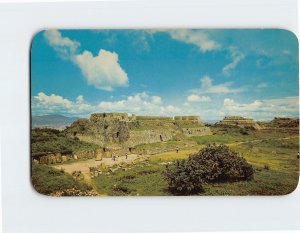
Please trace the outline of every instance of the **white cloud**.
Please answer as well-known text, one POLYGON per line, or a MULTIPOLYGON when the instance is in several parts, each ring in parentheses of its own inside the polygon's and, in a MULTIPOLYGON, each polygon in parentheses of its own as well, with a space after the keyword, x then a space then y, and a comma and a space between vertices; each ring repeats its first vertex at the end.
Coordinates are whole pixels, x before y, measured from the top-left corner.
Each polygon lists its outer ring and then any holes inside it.
POLYGON ((194 94, 192 94, 187 97, 187 101, 192 102, 210 102, 211 100, 212 99, 208 96, 201 96, 194 94))
POLYGON ((74 54, 75 54, 77 50, 80 45, 80 43, 74 40, 72 40, 67 37, 62 37, 61 33, 57 30, 48 30, 44 32, 44 35, 47 41, 58 53, 61 57, 67 59, 71 59, 74 54))
POLYGON ((122 112, 126 112, 135 114, 148 115, 170 115, 171 113, 175 113, 180 111, 180 109, 175 107, 171 105, 164 106, 161 97, 157 96, 149 96, 147 93, 143 92, 142 93, 138 93, 134 95, 129 96, 125 99, 114 101, 101 101, 98 106, 100 111, 109 112, 115 112, 113 111, 122 112))
POLYGON ((219 49, 220 45, 215 41, 209 38, 207 34, 205 32, 201 31, 197 31, 185 29, 180 29, 182 30, 170 30, 168 31, 170 35, 173 39, 196 45, 198 47, 201 52, 212 51, 214 50, 219 49))
POLYGON ((175 107, 172 105, 168 105, 165 109, 164 111, 168 113, 179 113, 180 111, 180 109, 176 107, 175 107))
POLYGON ((72 101, 61 96, 53 94, 49 95, 44 94, 46 93, 41 92, 32 98, 32 112, 35 114, 45 114, 56 113, 76 115, 80 115, 92 112, 96 109, 92 106, 92 105, 84 101, 83 95, 77 96, 76 101, 72 101))
POLYGON ((77 104, 78 103, 82 103, 84 100, 83 96, 81 95, 79 95, 76 99, 77 104))
POLYGON ((210 77, 206 75, 200 79, 200 83, 201 83, 200 89, 193 89, 189 91, 193 93, 194 94, 205 94, 203 93, 212 94, 220 94, 239 93, 244 91, 244 89, 242 88, 231 88, 232 84, 233 84, 232 82, 228 82, 215 85, 213 85, 213 81, 210 77))
POLYGON ((245 55, 239 51, 236 47, 233 46, 229 48, 230 54, 231 52, 232 62, 226 65, 222 70, 223 74, 227 75, 228 76, 230 75, 232 70, 235 69, 239 62, 244 59, 245 55))
POLYGON ((152 39, 151 34, 150 35, 147 31, 139 30, 134 30, 130 31, 130 33, 131 35, 132 33, 135 39, 133 40, 131 40, 132 45, 138 50, 136 51, 140 53, 143 52, 149 52, 150 50, 149 39, 152 39))
POLYGON ((41 92, 36 96, 34 96, 34 99, 38 100, 41 104, 48 105, 50 106, 53 105, 65 107, 67 108, 68 107, 72 104, 69 100, 64 98, 61 96, 56 95, 52 94, 49 96, 42 92, 41 92))
POLYGON ((96 88, 110 91, 114 89, 114 87, 123 86, 128 86, 128 77, 125 71, 121 67, 119 63, 118 54, 114 52, 111 52, 101 49, 97 56, 93 56, 91 52, 85 51, 81 54, 76 55, 74 59, 75 63, 79 66, 89 85, 94 85, 96 88))
POLYGON ((275 99, 265 100, 256 100, 250 103, 240 103, 236 102, 232 99, 226 98, 224 100, 224 108, 227 113, 231 115, 240 115, 245 116, 245 115, 253 117, 257 119, 269 119, 275 116, 297 116, 299 111, 299 100, 298 96, 288 97, 275 99))
POLYGON ((260 89, 268 87, 268 84, 266 83, 261 83, 257 85, 257 88, 260 89))
POLYGON ((159 29, 155 30, 146 30, 145 32, 149 33, 147 34, 152 34, 160 32, 168 33, 172 39, 180 41, 188 44, 192 44, 198 47, 201 52, 204 52, 216 50, 220 48, 220 44, 215 41, 215 40, 211 39, 207 33, 203 31, 198 30, 186 29, 179 29, 181 30, 175 29, 176 30, 168 29, 159 29))
POLYGON ((85 51, 82 53, 78 53, 78 49, 80 45, 80 43, 67 37, 63 37, 59 31, 55 30, 48 30, 43 33, 47 41, 62 58, 71 60, 73 63, 79 67, 84 77, 89 85, 92 85, 101 90, 112 91, 116 87, 127 87, 129 82, 127 74, 121 66, 119 62, 119 58, 117 53, 104 50, 100 49, 98 54, 95 56, 89 51, 85 51))
POLYGON ((152 96, 151 99, 152 99, 152 103, 155 104, 161 104, 162 102, 162 101, 161 97, 157 96, 152 96))

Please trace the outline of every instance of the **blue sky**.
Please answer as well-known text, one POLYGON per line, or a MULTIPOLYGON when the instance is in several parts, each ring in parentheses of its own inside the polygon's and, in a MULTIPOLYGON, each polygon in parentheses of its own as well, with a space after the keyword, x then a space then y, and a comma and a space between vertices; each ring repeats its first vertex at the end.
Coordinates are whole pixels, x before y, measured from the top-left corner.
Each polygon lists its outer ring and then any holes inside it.
POLYGON ((292 33, 284 30, 201 30, 187 29, 169 30, 49 30, 39 32, 33 39, 31 51, 31 65, 32 115, 61 114, 68 116, 88 117, 91 112, 126 112, 139 115, 198 115, 205 120, 217 120, 229 115, 239 115, 254 118, 258 120, 266 120, 271 119, 275 116, 287 116, 298 117, 299 109, 298 86, 298 41, 292 33))

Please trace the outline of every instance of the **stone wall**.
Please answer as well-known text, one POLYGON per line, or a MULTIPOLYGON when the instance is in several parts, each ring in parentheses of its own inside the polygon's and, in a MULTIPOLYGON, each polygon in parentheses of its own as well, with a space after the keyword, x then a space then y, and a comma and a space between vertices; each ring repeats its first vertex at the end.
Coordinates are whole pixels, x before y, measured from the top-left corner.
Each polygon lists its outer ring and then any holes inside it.
POLYGON ((175 115, 174 120, 181 120, 192 121, 196 121, 200 122, 200 117, 198 116, 176 116, 175 115))
POLYGON ((168 120, 170 121, 171 120, 172 122, 173 118, 174 117, 160 116, 136 116, 136 120, 142 120, 140 121, 145 120, 155 120, 159 121, 162 120, 160 121, 168 120))
POLYGON ((197 128, 182 128, 184 135, 188 137, 195 136, 200 136, 211 135, 212 133, 209 127, 199 127, 197 128))
POLYGON ((91 121, 96 122, 101 121, 105 119, 106 120, 112 119, 116 119, 120 120, 129 121, 129 118, 127 113, 93 113, 95 114, 91 114, 90 119, 91 121))
POLYGON ((49 164, 62 163, 70 160, 85 159, 95 158, 95 155, 96 151, 92 150, 88 151, 79 151, 72 154, 63 154, 63 155, 60 153, 47 153, 37 156, 36 156, 33 158, 34 162, 41 164, 49 164))
POLYGON ((173 136, 175 133, 175 131, 157 130, 145 130, 141 131, 130 131, 130 139, 127 143, 128 148, 129 147, 133 147, 140 144, 145 144, 159 142, 167 141, 172 140, 173 136))

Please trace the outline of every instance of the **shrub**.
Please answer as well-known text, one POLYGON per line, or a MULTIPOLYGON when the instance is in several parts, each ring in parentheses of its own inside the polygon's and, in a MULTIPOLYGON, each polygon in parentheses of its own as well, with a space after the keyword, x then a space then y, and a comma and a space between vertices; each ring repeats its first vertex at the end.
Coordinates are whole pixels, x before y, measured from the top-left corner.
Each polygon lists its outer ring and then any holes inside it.
POLYGON ((266 164, 264 165, 264 169, 269 170, 269 166, 270 165, 266 164))
POLYGON ((190 160, 177 160, 174 164, 170 165, 167 165, 166 168, 163 173, 168 183, 169 188, 170 189, 168 190, 177 195, 188 195, 195 194, 199 192, 203 191, 202 182, 202 178, 201 171, 200 171, 194 167, 194 161, 190 160))
POLYGON ((167 166, 164 172, 165 177, 169 186, 169 190, 175 194, 184 195, 189 195, 203 191, 202 183, 206 183, 236 181, 252 179, 254 171, 251 165, 247 163, 245 159, 241 157, 234 151, 230 150, 228 146, 224 145, 210 145, 205 148, 201 149, 198 153, 191 155, 188 160, 178 160, 173 165, 167 166))

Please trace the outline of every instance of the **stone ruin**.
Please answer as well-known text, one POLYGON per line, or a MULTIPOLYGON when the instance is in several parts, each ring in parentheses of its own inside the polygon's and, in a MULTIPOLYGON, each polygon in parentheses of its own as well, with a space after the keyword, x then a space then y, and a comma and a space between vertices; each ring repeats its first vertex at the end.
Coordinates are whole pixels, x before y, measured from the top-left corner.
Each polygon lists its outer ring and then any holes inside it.
POLYGON ((102 152, 98 152, 99 158, 104 157, 110 157, 113 152, 125 154, 126 153, 134 153, 135 148, 137 145, 161 142, 173 140, 176 135, 180 135, 184 138, 185 137, 209 135, 211 132, 209 128, 204 126, 199 116, 177 116, 173 117, 165 116, 138 116, 132 115, 130 116, 126 113, 93 113, 89 119, 80 119, 75 122, 65 130, 71 136, 78 137, 80 140, 97 144, 102 148, 102 152))
POLYGON ((269 122, 268 126, 270 127, 285 128, 299 128, 299 120, 298 118, 282 117, 276 117, 270 122, 269 122))
POLYGON ((35 164, 53 164, 66 162, 71 160, 75 160, 89 158, 87 159, 96 158, 96 160, 101 160, 102 158, 102 153, 97 150, 86 150, 84 151, 76 151, 75 153, 71 154, 52 153, 52 152, 45 153, 35 154, 32 155, 32 162, 35 164))
POLYGON ((247 118, 239 116, 225 116, 224 119, 217 123, 216 123, 217 125, 226 126, 237 126, 243 128, 247 127, 251 127, 257 130, 261 129, 261 126, 251 118, 247 118))
POLYGON ((95 158, 96 162, 105 158, 112 157, 112 154, 123 155, 133 153, 139 154, 144 153, 149 154, 158 153, 171 148, 159 146, 143 151, 136 148, 138 145, 171 141, 178 141, 186 140, 186 145, 190 145, 188 139, 190 136, 200 136, 212 134, 209 128, 204 126, 199 116, 176 116, 172 117, 166 116, 141 116, 129 115, 126 113, 94 113, 87 119, 79 119, 64 130, 70 137, 76 137, 82 141, 93 143, 98 145, 100 149, 77 151, 72 154, 50 153, 45 153, 37 155, 32 155, 33 163, 48 164, 53 164, 86 158, 95 158))

